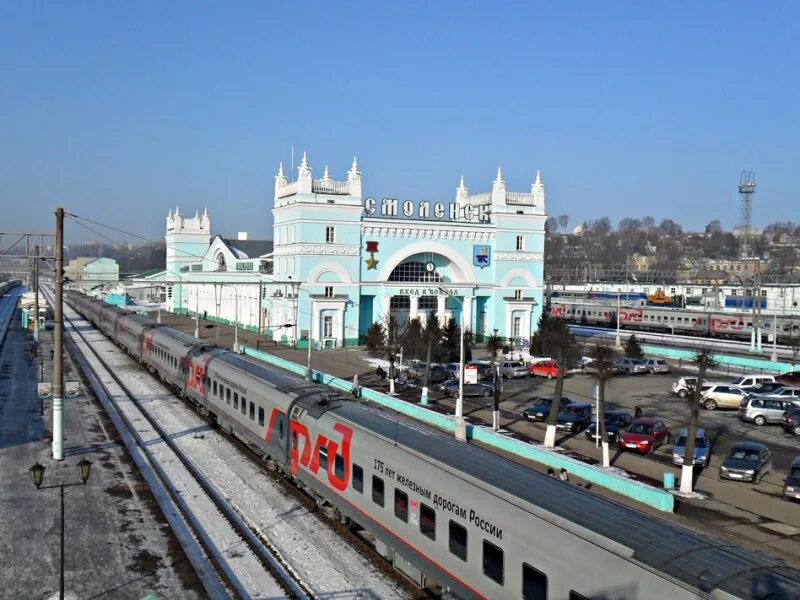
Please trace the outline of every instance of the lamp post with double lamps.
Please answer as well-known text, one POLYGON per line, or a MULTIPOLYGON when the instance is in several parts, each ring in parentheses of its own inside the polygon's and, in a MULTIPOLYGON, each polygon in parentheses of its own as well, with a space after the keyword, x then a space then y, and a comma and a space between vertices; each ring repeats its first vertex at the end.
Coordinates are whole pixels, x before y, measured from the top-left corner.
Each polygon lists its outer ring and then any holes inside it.
POLYGON ((461 308, 460 315, 460 348, 459 371, 459 391, 456 403, 455 416, 455 436, 458 441, 467 441, 466 428, 466 423, 463 416, 463 401, 464 363, 464 308, 463 301, 449 293, 445 288, 439 286, 439 291, 459 303, 461 308))
POLYGON ((238 328, 238 313, 239 297, 237 288, 234 286, 233 288, 235 305, 234 326, 234 335, 233 352, 239 354, 238 328))
POLYGON ((62 480, 56 485, 42 487, 45 469, 41 464, 37 463, 29 469, 33 482, 37 489, 50 489, 59 488, 60 502, 60 572, 59 599, 64 600, 65 595, 64 568, 65 523, 64 512, 64 488, 81 485, 85 485, 89 479, 92 463, 86 459, 82 459, 77 465, 81 483, 77 483, 65 484, 62 480))

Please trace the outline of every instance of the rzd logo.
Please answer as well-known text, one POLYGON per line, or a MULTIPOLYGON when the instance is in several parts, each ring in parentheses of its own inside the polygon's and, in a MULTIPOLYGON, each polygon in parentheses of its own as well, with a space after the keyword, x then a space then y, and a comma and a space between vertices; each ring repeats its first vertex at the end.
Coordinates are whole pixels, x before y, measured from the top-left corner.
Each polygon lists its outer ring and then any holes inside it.
POLYGON ((291 470, 294 475, 298 474, 300 463, 317 476, 320 465, 319 460, 321 446, 325 446, 327 450, 327 474, 328 480, 333 487, 341 491, 345 490, 349 484, 350 472, 350 448, 353 430, 349 427, 338 423, 334 425, 334 430, 342 436, 341 443, 327 438, 323 434, 318 434, 313 444, 308 428, 301 423, 291 420, 290 424, 291 446, 291 470), (337 475, 335 467, 337 454, 341 455, 343 460, 343 469, 342 478, 337 475), (302 453, 299 449, 302 437, 302 453), (341 453, 339 450, 341 444, 341 453))
POLYGON ((202 364, 196 364, 189 358, 186 359, 187 376, 187 386, 197 391, 200 395, 204 395, 206 390, 205 383, 205 367, 209 357, 202 357, 199 362, 202 364))

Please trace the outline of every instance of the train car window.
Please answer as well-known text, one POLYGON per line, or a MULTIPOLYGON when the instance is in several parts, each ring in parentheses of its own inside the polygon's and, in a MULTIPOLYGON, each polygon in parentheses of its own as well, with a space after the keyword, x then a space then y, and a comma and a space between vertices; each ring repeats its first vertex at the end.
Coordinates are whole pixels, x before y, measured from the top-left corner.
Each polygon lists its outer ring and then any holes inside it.
POLYGON ((344 460, 342 456, 338 454, 335 455, 334 470, 335 475, 339 480, 344 479, 344 460))
POLYGON ((488 577, 500 585, 504 585, 504 554, 502 549, 484 539, 483 544, 483 573, 488 577))
POLYGON ((245 397, 242 397, 241 408, 241 413, 246 416, 247 414, 247 404, 244 398, 245 397))
MULTIPOLYGON (((225 396, 226 402, 229 406, 231 403, 231 392, 230 388, 224 387, 225 392, 225 396)), ((223 387, 221 383, 220 385, 220 389, 222 390, 224 386, 223 387)))
POLYGON ((523 578, 522 585, 522 594, 523 600, 547 600, 547 591, 548 583, 547 576, 543 573, 523 562, 522 574, 523 578))
POLYGON ((284 438, 285 430, 284 425, 284 421, 280 419, 279 424, 279 438, 282 440, 284 438))
POLYGON ((358 493, 363 493, 363 471, 362 467, 354 463, 353 466, 353 475, 352 486, 358 493))
POLYGON ((427 537, 435 541, 436 537, 436 513, 434 509, 421 502, 420 507, 420 532, 427 537))
POLYGON ((382 479, 374 475, 372 478, 372 501, 382 507, 384 506, 384 483, 382 479))
MULTIPOLYGON (((249 416, 250 420, 255 420, 255 407, 254 403, 250 402, 249 407, 249 416)), ((247 403, 243 396, 242 402, 243 400, 243 404, 247 403)))
POLYGON ((449 548, 451 553, 465 561, 467 560, 467 529, 451 520, 449 523, 449 548))
POLYGON ((319 465, 323 472, 327 472, 328 464, 328 451, 327 446, 322 445, 319 449, 319 465))
POLYGON ((265 416, 263 407, 258 407, 258 424, 262 427, 265 423, 265 416))
POLYGON ((569 600, 590 600, 589 598, 572 590, 571 589, 569 596, 569 600))
POLYGON ((240 409, 239 408, 239 403, 238 392, 233 392, 233 408, 236 410, 240 409))
POLYGON ((408 519, 408 495, 400 490, 395 489, 394 498, 394 511, 397 518, 407 523, 408 519))
POLYGON ((214 396, 217 396, 217 382, 215 379, 212 383, 212 392, 214 396))

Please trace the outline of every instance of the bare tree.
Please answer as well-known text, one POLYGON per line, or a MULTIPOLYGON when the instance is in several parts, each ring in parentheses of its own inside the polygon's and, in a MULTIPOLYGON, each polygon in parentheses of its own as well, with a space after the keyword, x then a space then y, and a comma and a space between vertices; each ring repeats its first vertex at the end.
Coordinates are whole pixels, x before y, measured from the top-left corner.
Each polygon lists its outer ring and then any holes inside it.
POLYGON ((431 362, 433 357, 433 348, 441 342, 442 333, 439 319, 436 313, 430 311, 427 317, 425 329, 423 333, 423 338, 427 346, 422 396, 423 400, 423 404, 427 404, 427 396, 430 383, 431 362))
POLYGON ((707 347, 702 347, 694 354, 692 361, 698 365, 697 379, 687 398, 689 403, 690 417, 684 449, 684 455, 680 483, 680 492, 691 493, 693 489, 693 473, 695 458, 696 435, 698 422, 702 388, 707 370, 715 367, 717 363, 713 351, 707 347))
POLYGON ((553 402, 547 420, 547 426, 544 443, 545 447, 551 448, 555 447, 555 440, 557 417, 560 410, 561 399, 563 391, 564 378, 567 370, 569 361, 576 355, 578 351, 572 335, 563 319, 550 319, 546 321, 548 330, 542 333, 542 344, 545 351, 556 357, 557 363, 557 374, 553 396, 553 402))
POLYGON ((562 231, 566 233, 569 222, 569 216, 565 214, 563 214, 558 217, 558 223, 562 231))
POLYGON ((611 358, 613 355, 613 350, 607 342, 603 341, 599 341, 594 347, 590 355, 594 360, 594 368, 590 370, 590 376, 596 381, 597 389, 598 409, 597 420, 599 428, 598 433, 601 437, 603 461, 603 468, 610 468, 610 457, 608 437, 605 424, 605 389, 607 384, 611 381, 614 376, 614 372, 611 368, 611 358))

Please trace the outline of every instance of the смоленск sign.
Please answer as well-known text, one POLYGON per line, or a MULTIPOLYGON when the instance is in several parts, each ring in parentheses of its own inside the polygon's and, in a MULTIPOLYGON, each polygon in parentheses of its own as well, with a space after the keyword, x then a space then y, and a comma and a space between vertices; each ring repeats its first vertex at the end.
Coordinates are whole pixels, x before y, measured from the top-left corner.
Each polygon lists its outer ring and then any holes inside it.
POLYGON ((489 222, 490 205, 465 205, 461 207, 454 203, 435 202, 423 201, 415 202, 410 200, 402 201, 392 198, 383 198, 379 203, 374 197, 369 197, 364 200, 364 211, 366 216, 377 216, 395 218, 404 218, 430 220, 468 221, 489 222))

